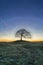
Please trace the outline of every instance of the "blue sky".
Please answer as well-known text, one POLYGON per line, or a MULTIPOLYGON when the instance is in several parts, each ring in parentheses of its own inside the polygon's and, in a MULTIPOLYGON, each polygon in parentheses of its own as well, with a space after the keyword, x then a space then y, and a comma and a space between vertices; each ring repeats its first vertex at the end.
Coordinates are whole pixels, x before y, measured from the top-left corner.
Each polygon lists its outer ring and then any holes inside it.
POLYGON ((15 39, 14 36, 17 30, 21 29, 19 28, 24 28, 29 31, 30 31, 32 35, 32 39, 35 40, 43 40, 43 0, 0 0, 0 39, 13 39, 14 40, 15 39))

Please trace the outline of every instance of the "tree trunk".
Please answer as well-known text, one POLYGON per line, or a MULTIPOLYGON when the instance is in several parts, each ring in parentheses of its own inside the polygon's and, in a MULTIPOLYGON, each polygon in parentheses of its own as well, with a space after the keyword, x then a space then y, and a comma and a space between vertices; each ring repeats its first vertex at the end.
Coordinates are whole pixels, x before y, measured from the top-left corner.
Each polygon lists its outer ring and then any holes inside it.
POLYGON ((21 42, 22 40, 22 33, 21 35, 21 42))

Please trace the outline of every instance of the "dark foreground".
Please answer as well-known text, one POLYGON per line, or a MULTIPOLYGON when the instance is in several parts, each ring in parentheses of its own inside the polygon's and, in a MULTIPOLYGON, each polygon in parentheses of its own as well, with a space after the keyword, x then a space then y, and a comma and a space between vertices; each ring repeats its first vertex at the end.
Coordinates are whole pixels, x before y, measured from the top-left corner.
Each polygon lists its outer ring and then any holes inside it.
POLYGON ((36 43, 24 42, 13 42, 11 43, 0 43, 0 65, 43 65, 43 42, 36 43))

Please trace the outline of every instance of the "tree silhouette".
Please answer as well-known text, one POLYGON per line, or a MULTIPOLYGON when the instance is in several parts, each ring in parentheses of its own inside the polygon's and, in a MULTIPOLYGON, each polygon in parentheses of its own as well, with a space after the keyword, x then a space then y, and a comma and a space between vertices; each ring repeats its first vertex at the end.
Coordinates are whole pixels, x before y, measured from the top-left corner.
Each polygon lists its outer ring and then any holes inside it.
POLYGON ((25 29, 21 29, 17 31, 15 36, 18 37, 22 38, 21 39, 21 41, 23 37, 26 38, 31 38, 31 33, 29 32, 25 29))

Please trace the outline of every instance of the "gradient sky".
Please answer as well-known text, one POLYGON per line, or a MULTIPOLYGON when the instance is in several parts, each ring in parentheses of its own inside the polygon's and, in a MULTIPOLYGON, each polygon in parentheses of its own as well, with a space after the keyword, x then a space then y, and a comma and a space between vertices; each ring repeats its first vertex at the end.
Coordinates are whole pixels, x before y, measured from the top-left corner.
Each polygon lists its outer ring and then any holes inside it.
POLYGON ((24 28, 29 31, 31 32, 32 36, 32 40, 43 40, 43 0, 0 0, 0 41, 4 40, 2 41, 6 40, 4 41, 9 40, 15 40, 14 34, 15 36, 16 31, 22 28, 24 28))

